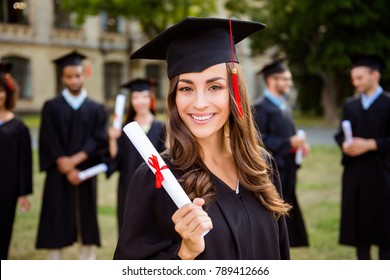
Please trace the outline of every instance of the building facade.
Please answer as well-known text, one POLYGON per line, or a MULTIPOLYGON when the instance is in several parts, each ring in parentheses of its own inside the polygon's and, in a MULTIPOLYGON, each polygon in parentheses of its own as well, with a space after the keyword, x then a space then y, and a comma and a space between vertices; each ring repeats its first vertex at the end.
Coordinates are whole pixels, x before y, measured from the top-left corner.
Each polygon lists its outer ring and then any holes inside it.
MULTIPOLYGON (((75 25, 75 15, 60 9, 60 0, 2 0, 0 6, 0 60, 9 61, 13 64, 12 74, 20 85, 20 92, 16 110, 19 113, 36 113, 40 111, 44 102, 60 93, 62 89, 58 71, 53 61, 59 57, 74 50, 81 52, 89 58, 85 61, 92 73, 88 78, 85 85, 90 96, 99 102, 104 103, 110 111, 114 107, 115 97, 120 91, 120 84, 130 79, 148 77, 157 80, 156 96, 160 110, 165 106, 164 98, 168 88, 168 81, 166 77, 166 66, 164 61, 129 61, 129 54, 144 44, 147 40, 140 30, 137 22, 109 16, 103 10, 99 15, 88 17, 82 26, 75 25)), ((261 58, 254 59, 250 57, 249 44, 244 42, 238 45, 238 54, 245 73, 250 92, 255 96, 257 83, 255 75, 261 58)), ((219 16, 225 17, 222 5, 223 1, 219 1, 219 16)))

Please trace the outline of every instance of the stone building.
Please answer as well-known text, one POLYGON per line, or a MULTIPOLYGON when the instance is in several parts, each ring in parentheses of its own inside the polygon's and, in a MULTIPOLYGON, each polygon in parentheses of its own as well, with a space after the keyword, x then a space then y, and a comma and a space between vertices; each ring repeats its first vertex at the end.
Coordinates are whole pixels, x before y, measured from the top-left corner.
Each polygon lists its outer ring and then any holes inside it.
MULTIPOLYGON (((141 33, 137 22, 111 17, 103 11, 97 16, 88 17, 82 26, 76 26, 74 14, 60 10, 60 0, 0 0, 0 59, 12 62, 13 68, 11 73, 19 83, 21 89, 17 106, 17 113, 24 113, 29 112, 36 113, 40 111, 44 102, 58 94, 62 88, 57 70, 53 60, 75 49, 89 57, 86 61, 91 70, 91 75, 86 82, 86 87, 90 96, 96 100, 105 104, 109 110, 113 109, 116 94, 120 92, 119 85, 131 78, 144 77, 151 77, 159 83, 156 92, 159 108, 163 108, 165 104, 164 99, 168 86, 164 61, 148 61, 142 60, 129 62, 129 54, 143 44, 147 39, 141 33)), ((240 62, 244 67, 249 90, 255 94, 256 83, 254 74, 260 67, 259 63, 254 63, 260 59, 249 58, 249 46, 248 42, 241 42, 238 48, 240 62)), ((226 16, 223 12, 219 12, 218 16, 226 16)), ((218 2, 221 10, 222 0, 218 2)))

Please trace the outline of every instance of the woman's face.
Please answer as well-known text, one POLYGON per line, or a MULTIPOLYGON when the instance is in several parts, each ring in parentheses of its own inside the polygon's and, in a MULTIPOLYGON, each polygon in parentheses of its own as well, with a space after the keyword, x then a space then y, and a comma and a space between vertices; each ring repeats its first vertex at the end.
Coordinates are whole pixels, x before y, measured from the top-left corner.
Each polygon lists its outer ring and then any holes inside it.
POLYGON ((222 63, 210 67, 199 73, 191 73, 181 74, 177 85, 176 98, 176 104, 179 115, 195 137, 199 139, 205 139, 223 132, 222 128, 227 121, 230 113, 229 92, 226 64, 222 63))
POLYGON ((151 101, 150 92, 146 90, 142 91, 133 91, 131 94, 131 102, 134 109, 137 115, 141 115, 149 113, 151 104, 151 101))

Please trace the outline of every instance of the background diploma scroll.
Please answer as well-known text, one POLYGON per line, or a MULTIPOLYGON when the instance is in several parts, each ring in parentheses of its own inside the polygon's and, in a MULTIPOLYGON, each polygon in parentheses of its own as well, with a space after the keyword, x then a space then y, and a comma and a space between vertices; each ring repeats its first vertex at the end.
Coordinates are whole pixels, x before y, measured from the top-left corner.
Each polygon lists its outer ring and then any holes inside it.
POLYGON ((348 142, 346 143, 351 144, 353 141, 352 130, 351 126, 351 122, 349 120, 345 120, 341 123, 343 131, 345 138, 345 142, 348 142))
POLYGON ((124 113, 126 101, 126 96, 123 94, 118 94, 116 97, 116 101, 115 105, 113 123, 113 127, 117 129, 121 129, 122 127, 122 120, 124 113))
POLYGON ((106 164, 102 163, 97 165, 96 165, 85 170, 79 172, 78 176, 80 180, 84 181, 85 180, 97 175, 98 174, 102 172, 106 172, 108 168, 106 164))
MULTIPOLYGON (((303 159, 303 150, 302 148, 298 148, 295 155, 295 162, 298 166, 299 165, 302 163, 303 159)), ((298 130, 296 134, 298 134, 296 135, 302 138, 305 138, 306 136, 306 134, 304 130, 298 130)))
MULTIPOLYGON (((167 166, 163 160, 138 123, 134 121, 126 125, 123 130, 127 136, 136 148, 153 173, 157 173, 156 172, 155 168, 150 165, 149 160, 150 157, 155 156, 157 159, 160 167, 167 166)), ((191 202, 189 198, 170 170, 167 167, 166 169, 160 169, 164 179, 162 182, 162 185, 174 202, 178 208, 179 208, 191 202)))

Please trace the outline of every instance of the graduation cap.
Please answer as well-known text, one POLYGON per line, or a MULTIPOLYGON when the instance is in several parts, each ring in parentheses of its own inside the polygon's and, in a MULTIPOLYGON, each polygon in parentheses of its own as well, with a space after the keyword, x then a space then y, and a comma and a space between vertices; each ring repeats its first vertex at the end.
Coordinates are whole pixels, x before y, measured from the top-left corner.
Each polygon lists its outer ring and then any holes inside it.
POLYGON ((10 73, 10 71, 12 68, 12 64, 9 62, 0 62, 0 74, 3 74, 10 73))
MULTIPOLYGON (((232 62, 234 69, 234 63, 238 61, 236 54, 235 45, 253 33, 267 27, 263 23, 250 21, 244 21, 232 19, 214 18, 203 18, 187 17, 164 31, 131 55, 129 59, 147 59, 166 60, 168 65, 168 77, 171 78, 177 75, 185 73, 200 72, 214 65, 227 62, 232 62)), ((232 79, 236 102, 241 116, 242 114, 238 87, 237 74, 232 72, 232 79)))
POLYGON ((378 55, 374 54, 355 54, 350 56, 350 58, 352 62, 352 68, 363 66, 380 71, 385 69, 386 67, 385 63, 382 58, 378 55))
POLYGON ((279 74, 289 70, 288 69, 287 67, 283 62, 283 60, 278 60, 276 61, 271 63, 264 66, 258 73, 263 75, 265 79, 274 74, 279 74))
POLYGON ((72 51, 71 53, 67 54, 56 59, 53 62, 61 68, 63 68, 70 65, 75 66, 82 65, 82 61, 86 58, 86 56, 76 51, 72 51))
POLYGON ((147 79, 135 79, 121 85, 121 88, 126 88, 131 91, 130 92, 130 93, 136 91, 150 91, 151 87, 155 85, 154 81, 147 79))

